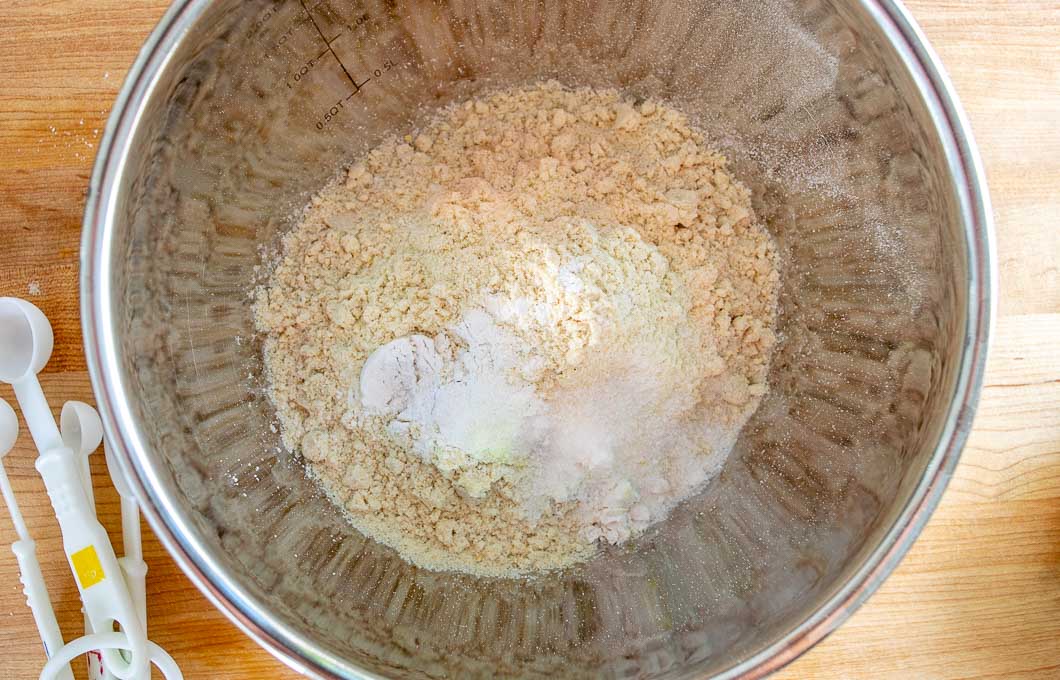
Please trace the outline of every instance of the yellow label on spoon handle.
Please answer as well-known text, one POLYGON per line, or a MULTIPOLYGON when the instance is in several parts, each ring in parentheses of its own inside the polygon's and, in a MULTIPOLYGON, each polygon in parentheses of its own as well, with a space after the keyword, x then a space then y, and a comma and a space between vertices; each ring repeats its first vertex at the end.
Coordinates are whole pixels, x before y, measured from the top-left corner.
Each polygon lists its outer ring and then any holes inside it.
POLYGON ((90 545, 70 555, 70 560, 82 590, 89 588, 103 581, 106 577, 94 545, 90 545))

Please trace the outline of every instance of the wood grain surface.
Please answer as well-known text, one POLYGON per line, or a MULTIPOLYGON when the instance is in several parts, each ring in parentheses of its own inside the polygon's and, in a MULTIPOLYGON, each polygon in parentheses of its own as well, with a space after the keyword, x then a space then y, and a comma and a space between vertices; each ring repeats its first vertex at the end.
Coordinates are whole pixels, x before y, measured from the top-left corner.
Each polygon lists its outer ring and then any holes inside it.
MULTIPOLYGON (((784 678, 1060 678, 1060 228, 1060 4, 1055 0, 914 0, 908 3, 945 63, 968 112, 985 161, 996 212, 1002 281, 997 330, 976 428, 939 510, 902 564, 873 598, 832 636, 779 675, 784 678)), ((167 4, 156 0, 0 0, 0 294, 31 298, 55 325, 55 352, 42 378, 53 405, 72 398, 93 401, 81 347, 77 294, 77 266, 81 212, 91 164, 108 111, 130 63, 167 4)), ((187 678, 236 679, 295 677, 238 631, 186 579, 148 530, 145 534, 151 636, 177 658, 187 678)), ((58 532, 26 437, 5 462, 39 550, 60 623, 69 639, 82 627, 77 593, 59 547, 58 532)), ((6 513, 0 521, 0 678, 35 678, 42 663, 41 648, 17 578, 16 562, 7 547, 15 537, 6 513)), ((117 497, 108 482, 101 455, 92 464, 101 517, 113 536, 120 536, 117 497)), ((0 396, 13 399, 6 386, 0 396)))

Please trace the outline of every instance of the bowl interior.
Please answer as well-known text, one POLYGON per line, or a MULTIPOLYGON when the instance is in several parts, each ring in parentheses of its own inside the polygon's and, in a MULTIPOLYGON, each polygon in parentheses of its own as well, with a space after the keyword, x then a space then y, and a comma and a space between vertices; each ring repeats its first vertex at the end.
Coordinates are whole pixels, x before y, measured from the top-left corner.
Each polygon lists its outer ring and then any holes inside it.
POLYGON ((307 665, 350 677, 360 671, 395 677, 604 676, 667 678, 725 672, 775 643, 822 606, 878 546, 931 462, 955 388, 968 301, 967 243, 943 149, 918 90, 862 4, 824 0, 490 1, 223 0, 179 3, 171 16, 188 24, 143 102, 118 184, 104 265, 115 365, 108 377, 132 426, 125 432, 141 482, 188 549, 263 613, 268 626, 307 665), (549 78, 667 99, 691 115, 732 158, 737 176, 753 189, 756 209, 778 242, 784 262, 780 343, 769 378, 773 390, 743 433, 721 476, 656 529, 579 567, 526 580, 483 579, 417 569, 348 526, 279 441, 262 387, 262 360, 248 301, 265 259, 306 201, 344 165, 387 134, 409 132, 436 108, 483 91, 549 78))

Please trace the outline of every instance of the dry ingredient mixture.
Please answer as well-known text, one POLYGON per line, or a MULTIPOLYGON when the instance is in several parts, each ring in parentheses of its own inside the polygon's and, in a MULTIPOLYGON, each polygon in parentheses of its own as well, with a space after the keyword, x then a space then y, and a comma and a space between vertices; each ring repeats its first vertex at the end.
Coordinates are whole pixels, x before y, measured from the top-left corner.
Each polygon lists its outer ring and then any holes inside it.
POLYGON ((314 198, 299 225, 285 238, 283 258, 255 301, 257 325, 264 334, 269 387, 287 447, 305 457, 308 467, 356 527, 422 566, 485 575, 515 575, 572 564, 591 555, 602 542, 618 543, 642 532, 717 474, 740 429, 764 395, 779 285, 774 245, 751 211, 749 191, 726 171, 726 162, 677 110, 652 100, 633 103, 612 90, 569 89, 550 83, 485 96, 446 110, 417 134, 385 141, 314 198))

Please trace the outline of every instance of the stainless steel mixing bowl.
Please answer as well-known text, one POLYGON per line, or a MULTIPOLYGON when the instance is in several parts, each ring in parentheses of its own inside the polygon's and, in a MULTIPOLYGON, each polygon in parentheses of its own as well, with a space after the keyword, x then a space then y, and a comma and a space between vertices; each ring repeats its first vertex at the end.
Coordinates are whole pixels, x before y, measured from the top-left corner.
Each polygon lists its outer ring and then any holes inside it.
POLYGON ((964 119, 937 61, 902 6, 886 0, 544 0, 526 3, 480 0, 177 0, 142 50, 117 101, 95 166, 85 215, 81 291, 88 364, 107 432, 155 531, 194 582, 249 635, 300 671, 344 677, 757 677, 779 668, 834 629, 882 582, 926 522, 959 458, 980 388, 994 293, 991 217, 982 171, 964 119), (685 110, 730 154, 785 258, 780 347, 771 372, 772 392, 745 431, 720 477, 654 531, 578 567, 526 581, 487 579, 418 570, 349 527, 281 447, 261 387, 261 357, 247 301, 264 257, 309 197, 352 158, 389 133, 410 131, 437 107, 485 90, 547 78, 666 98, 685 110))

